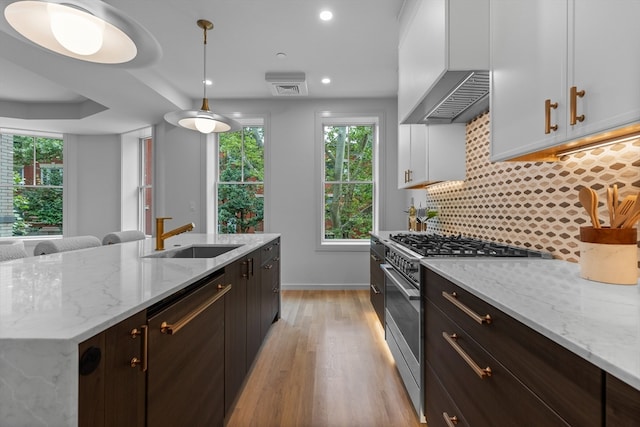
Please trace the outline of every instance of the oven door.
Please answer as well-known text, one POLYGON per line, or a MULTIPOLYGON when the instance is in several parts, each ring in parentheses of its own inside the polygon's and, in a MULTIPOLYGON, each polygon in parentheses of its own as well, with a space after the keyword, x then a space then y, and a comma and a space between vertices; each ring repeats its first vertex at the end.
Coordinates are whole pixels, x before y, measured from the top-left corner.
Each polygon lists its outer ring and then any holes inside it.
POLYGON ((385 295, 386 299, 385 320, 385 331, 387 343, 390 349, 409 395, 418 415, 422 418, 420 383, 420 298, 419 291, 403 276, 389 264, 382 264, 381 267, 385 274, 385 295))

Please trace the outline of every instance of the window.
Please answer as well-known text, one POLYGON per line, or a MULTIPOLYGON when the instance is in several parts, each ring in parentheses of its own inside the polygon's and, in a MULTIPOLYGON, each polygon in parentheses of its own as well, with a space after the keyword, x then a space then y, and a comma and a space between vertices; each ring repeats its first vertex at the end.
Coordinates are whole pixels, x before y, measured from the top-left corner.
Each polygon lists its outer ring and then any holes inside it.
POLYGON ((251 233, 264 231, 264 155, 265 151, 264 126, 252 124, 243 126, 239 131, 218 134, 218 178, 216 186, 217 196, 217 225, 219 233, 251 233))
POLYGON ((153 147, 152 138, 148 137, 146 138, 141 138, 139 144, 140 171, 139 182, 138 210, 139 214, 139 229, 149 236, 153 235, 153 217, 152 202, 153 190, 152 186, 153 172, 153 147))
POLYGON ((375 152, 377 145, 377 119, 368 118, 352 119, 322 118, 322 143, 323 147, 322 168, 322 204, 321 245, 369 242, 370 232, 374 229, 375 175, 375 152))
POLYGON ((62 234, 63 214, 63 139, 59 136, 36 136, 3 132, 0 137, 0 237, 62 234))

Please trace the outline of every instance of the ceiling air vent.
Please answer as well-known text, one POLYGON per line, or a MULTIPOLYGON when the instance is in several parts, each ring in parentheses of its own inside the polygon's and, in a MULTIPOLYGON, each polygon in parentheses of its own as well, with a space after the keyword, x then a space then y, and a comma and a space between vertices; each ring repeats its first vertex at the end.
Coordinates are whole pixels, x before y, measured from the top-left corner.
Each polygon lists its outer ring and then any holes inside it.
POLYGON ((265 80, 270 87, 272 95, 277 96, 304 96, 308 95, 308 91, 305 73, 301 72, 288 73, 276 72, 269 72, 265 74, 265 80))

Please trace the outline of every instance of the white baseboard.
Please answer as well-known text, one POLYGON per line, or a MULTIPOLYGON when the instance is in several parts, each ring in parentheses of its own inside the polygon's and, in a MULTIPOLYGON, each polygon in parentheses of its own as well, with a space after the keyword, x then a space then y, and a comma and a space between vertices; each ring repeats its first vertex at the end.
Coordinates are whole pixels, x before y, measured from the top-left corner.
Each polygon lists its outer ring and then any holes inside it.
POLYGON ((332 284, 310 283, 281 283, 281 289, 286 291, 287 290, 362 290, 369 289, 370 284, 348 284, 340 283, 332 284))

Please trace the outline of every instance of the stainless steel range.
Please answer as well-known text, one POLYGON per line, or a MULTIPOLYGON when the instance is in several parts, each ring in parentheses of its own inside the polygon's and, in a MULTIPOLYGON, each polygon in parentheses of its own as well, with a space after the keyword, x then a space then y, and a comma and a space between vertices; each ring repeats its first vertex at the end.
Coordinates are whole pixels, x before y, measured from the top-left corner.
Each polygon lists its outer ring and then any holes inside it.
POLYGON ((550 254, 457 235, 452 236, 420 233, 400 233, 390 236, 390 241, 386 242, 388 249, 385 261, 381 266, 385 274, 385 290, 386 294, 385 313, 385 331, 387 343, 394 357, 398 369, 421 422, 425 422, 423 406, 424 399, 421 383, 422 374, 420 364, 424 350, 421 346, 420 279, 420 260, 425 257, 525 257, 552 258, 550 254))

